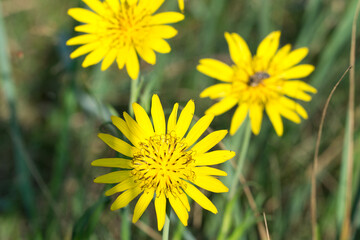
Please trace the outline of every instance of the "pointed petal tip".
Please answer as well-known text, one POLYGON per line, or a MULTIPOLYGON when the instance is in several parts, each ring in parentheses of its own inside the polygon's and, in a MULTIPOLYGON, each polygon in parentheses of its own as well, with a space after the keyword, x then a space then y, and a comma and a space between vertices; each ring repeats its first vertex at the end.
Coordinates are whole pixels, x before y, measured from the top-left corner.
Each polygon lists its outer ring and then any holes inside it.
POLYGON ((119 209, 115 207, 113 203, 110 208, 111 211, 115 211, 119 209))

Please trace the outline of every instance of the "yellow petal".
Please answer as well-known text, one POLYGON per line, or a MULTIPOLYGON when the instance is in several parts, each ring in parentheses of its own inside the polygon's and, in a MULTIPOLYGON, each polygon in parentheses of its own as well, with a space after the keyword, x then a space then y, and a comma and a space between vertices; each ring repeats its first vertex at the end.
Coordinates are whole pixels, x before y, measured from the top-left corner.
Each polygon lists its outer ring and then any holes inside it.
POLYGON ((292 88, 298 90, 304 91, 312 93, 317 93, 317 90, 315 88, 308 84, 302 81, 298 80, 294 80, 292 81, 286 81, 284 85, 285 85, 286 88, 292 88))
MULTIPOLYGON (((286 44, 286 45, 279 49, 275 55, 271 62, 269 71, 273 71, 272 73, 275 73, 276 70, 278 70, 279 66, 284 60, 289 53, 291 49, 291 44, 286 44)), ((268 73, 271 74, 270 72, 268 73)))
POLYGON ((311 74, 314 70, 315 69, 313 65, 306 64, 302 64, 289 69, 278 76, 287 79, 293 79, 302 78, 306 77, 311 74))
POLYGON ((132 222, 134 223, 138 221, 138 220, 142 215, 150 203, 154 196, 154 190, 151 190, 144 192, 139 199, 135 207, 132 222))
POLYGON ((98 39, 97 35, 93 34, 84 34, 82 35, 81 35, 74 37, 70 39, 66 42, 66 45, 74 45, 87 44, 91 42, 97 41, 98 39))
POLYGON ((168 198, 171 205, 178 217, 185 227, 186 225, 187 227, 188 217, 188 212, 182 203, 179 198, 174 197, 170 191, 167 195, 167 199, 168 198))
POLYGON ((101 69, 103 71, 104 71, 110 67, 112 63, 116 60, 118 53, 118 49, 110 49, 108 53, 105 56, 102 62, 101 69))
POLYGON ((237 108, 232 118, 232 120, 230 130, 230 134, 233 135, 234 135, 240 126, 241 126, 247 115, 249 110, 249 107, 247 103, 241 103, 237 108))
POLYGON ((101 139, 110 147, 116 151, 126 156, 131 157, 133 156, 133 147, 127 143, 122 140, 115 137, 111 135, 107 134, 99 133, 98 136, 101 139))
POLYGON ((179 104, 177 103, 175 103, 172 111, 169 117, 168 122, 167 133, 169 133, 174 130, 175 130, 177 117, 178 108, 179 104))
POLYGON ((228 189, 222 182, 215 178, 210 176, 201 175, 197 175, 193 182, 196 185, 206 190, 217 193, 226 192, 228 192, 228 189))
POLYGON ((111 116, 111 119, 113 123, 122 133, 134 146, 139 147, 139 145, 140 139, 130 131, 129 127, 128 127, 126 122, 122 119, 116 116, 111 116))
POLYGON ((154 36, 155 38, 166 39, 172 38, 177 35, 178 32, 174 27, 166 25, 156 25, 151 27, 151 36, 154 36))
POLYGON ((101 2, 97 0, 83 0, 83 2, 84 2, 95 12, 101 15, 105 13, 103 12, 106 12, 106 10, 101 2))
POLYGON ((189 147, 198 140, 198 139, 207 129, 210 125, 212 121, 214 118, 214 116, 208 114, 203 117, 199 119, 196 123, 191 129, 186 137, 185 141, 186 141, 188 147, 189 147))
POLYGON ((308 52, 308 48, 304 47, 305 48, 300 48, 293 51, 285 57, 281 63, 279 63, 279 68, 282 69, 287 69, 299 63, 300 62, 307 56, 308 52))
POLYGON ((261 127, 262 120, 263 114, 263 106, 255 103, 251 105, 249 109, 250 109, 250 116, 252 132, 256 135, 258 135, 260 131, 261 127))
POLYGON ((97 183, 118 183, 130 177, 131 176, 131 172, 127 170, 122 170, 124 171, 117 171, 106 174, 98 177, 94 179, 94 182, 97 183))
POLYGON ((91 165, 94 166, 109 167, 118 168, 122 168, 129 169, 133 168, 131 163, 132 161, 132 160, 121 158, 101 158, 103 159, 98 159, 92 162, 91 165))
POLYGON ((152 96, 152 100, 151 113, 156 134, 161 135, 165 134, 166 129, 165 117, 163 109, 159 98, 157 94, 155 94, 152 96))
POLYGON ((283 93, 288 96, 294 98, 299 99, 305 101, 310 101, 312 97, 303 91, 306 91, 314 93, 318 92, 316 90, 316 89, 309 85, 304 82, 300 81, 286 81, 283 86, 283 93))
POLYGON ((290 109, 280 104, 277 105, 277 106, 279 114, 281 115, 293 122, 299 124, 301 121, 300 117, 298 115, 295 111, 295 110, 290 109))
POLYGON ((228 44, 229 48, 230 55, 234 63, 241 64, 249 64, 252 56, 247 44, 246 43, 244 39, 239 35, 235 33, 231 33, 231 34, 226 32, 225 35, 226 40, 228 44))
POLYGON ((134 5, 138 3, 138 0, 126 0, 129 6, 130 4, 130 6, 133 5, 134 5))
POLYGON ((86 44, 79 47, 74 51, 70 54, 70 58, 73 59, 85 54, 86 54, 92 51, 97 48, 100 44, 100 42, 92 42, 87 44, 86 44))
POLYGON ((235 156, 235 152, 227 150, 218 150, 210 152, 209 152, 195 156, 195 162, 197 166, 206 165, 214 165, 222 163, 234 157, 235 156))
POLYGON ((179 9, 183 12, 184 10, 184 0, 178 0, 179 9))
POLYGON ((219 102, 210 107, 205 113, 208 114, 220 115, 229 110, 233 107, 238 103, 238 99, 237 99, 233 97, 226 97, 219 102))
POLYGON ((194 113, 195 109, 195 105, 193 100, 190 100, 186 105, 180 114, 176 127, 175 126, 176 136, 181 140, 187 131, 191 123, 194 113))
POLYGON ((227 132, 227 130, 220 130, 211 133, 204 138, 195 145, 192 149, 195 153, 195 155, 198 155, 206 152, 216 145, 218 143, 226 136, 227 132))
POLYGON ((156 56, 154 52, 151 48, 147 47, 142 47, 138 46, 137 45, 136 50, 141 58, 148 63, 154 65, 156 62, 156 56))
POLYGON ((142 192, 141 188, 135 187, 137 188, 130 189, 124 192, 120 195, 117 198, 111 206, 111 210, 113 211, 124 207, 126 206, 135 198, 142 192))
POLYGON ((98 27, 97 25, 93 24, 82 24, 84 25, 79 25, 74 28, 74 30, 78 32, 89 33, 98 33, 99 28, 98 27))
POLYGON ((298 113, 302 118, 307 119, 308 117, 308 115, 305 109, 298 103, 285 97, 281 97, 279 101, 280 103, 288 108, 292 109, 298 113))
POLYGON ((133 108, 135 116, 137 122, 147 134, 147 135, 151 136, 154 135, 154 132, 152 124, 150 119, 148 115, 144 109, 137 103, 133 103, 133 108))
POLYGON ((135 50, 134 47, 129 48, 129 49, 126 61, 126 68, 129 75, 133 80, 137 78, 139 73, 139 61, 135 50))
POLYGON ((138 139, 142 140, 147 138, 151 135, 148 135, 146 131, 143 128, 143 127, 138 124, 128 113, 124 112, 123 114, 128 127, 131 133, 137 137, 138 139))
POLYGON ((100 16, 91 11, 81 8, 72 8, 68 10, 68 14, 76 20, 80 22, 87 23, 95 23, 100 21, 101 22, 102 20, 100 16))
POLYGON ((165 194, 163 193, 158 196, 156 196, 155 201, 155 207, 157 218, 158 228, 159 232, 163 227, 165 222, 166 212, 166 201, 165 194))
POLYGON ((104 47, 99 47, 86 56, 82 64, 82 67, 86 68, 86 67, 99 63, 104 57, 108 51, 108 48, 104 47))
POLYGON ((217 60, 213 59, 202 59, 201 58, 200 63, 197 67, 197 70, 202 73, 210 77, 220 80, 220 81, 231 82, 233 78, 234 72, 232 68, 226 64, 217 60))
POLYGON ((186 187, 184 190, 189 196, 203 208, 215 214, 219 213, 218 212, 215 206, 204 194, 199 191, 196 187, 189 183, 188 184, 187 182, 186 187))
POLYGON ((256 55, 259 58, 269 60, 274 56, 278 48, 279 44, 280 37, 281 33, 280 31, 275 31, 271 33, 259 44, 256 55))
POLYGON ((119 11, 120 7, 120 5, 119 0, 106 0, 105 3, 108 4, 108 5, 114 13, 117 13, 119 11))
POLYGON ((152 17, 149 24, 154 25, 158 25, 174 23, 181 21, 184 19, 184 15, 180 13, 176 12, 163 12, 153 15, 152 17))
POLYGON ((232 87, 231 84, 223 83, 219 84, 216 84, 209 87, 205 89, 200 93, 200 97, 202 98, 207 97, 211 97, 209 98, 214 99, 227 96, 231 91, 232 87))
POLYGON ((266 109, 267 114, 278 136, 282 136, 283 134, 283 123, 279 113, 275 105, 271 104, 267 104, 265 109, 266 109))
POLYGON ((221 176, 227 176, 227 174, 226 172, 219 169, 218 169, 211 167, 196 167, 194 170, 196 175, 204 175, 221 176))
POLYGON ((152 4, 149 4, 148 9, 149 10, 151 14, 155 12, 160 8, 164 1, 165 0, 154 0, 150 2, 148 2, 152 4))
POLYGON ((190 212, 190 206, 187 196, 184 192, 177 194, 177 196, 180 200, 188 212, 189 210, 190 212))
POLYGON ((118 52, 118 54, 116 60, 119 69, 122 69, 124 66, 128 57, 128 53, 129 49, 128 47, 125 47, 121 48, 118 52))
POLYGON ((169 53, 171 50, 171 48, 169 44, 164 40, 160 38, 151 38, 147 40, 147 45, 152 49, 157 52, 162 53, 169 53))
POLYGON ((135 182, 133 177, 131 177, 124 180, 115 186, 105 192, 105 193, 106 196, 110 196, 118 192, 122 192, 127 190, 130 189, 135 188, 138 184, 135 182))

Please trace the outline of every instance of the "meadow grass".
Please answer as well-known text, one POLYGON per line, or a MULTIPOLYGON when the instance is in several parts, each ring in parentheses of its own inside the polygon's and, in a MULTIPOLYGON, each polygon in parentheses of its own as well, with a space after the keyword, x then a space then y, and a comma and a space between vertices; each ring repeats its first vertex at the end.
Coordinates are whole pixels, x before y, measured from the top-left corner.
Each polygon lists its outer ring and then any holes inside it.
MULTIPOLYGON (((97 65, 85 69, 81 67, 82 58, 71 60, 68 55, 75 49, 64 44, 74 33, 75 22, 65 13, 70 7, 85 6, 81 1, 5 0, 0 3, 0 69, 1 73, 0 110, 0 151, 2 158, 0 168, 0 239, 161 239, 161 232, 157 232, 155 211, 152 203, 136 224, 131 223, 134 204, 114 212, 110 211, 111 198, 103 196, 106 186, 93 183, 94 177, 109 172, 105 169, 91 167, 90 163, 95 159, 115 156, 114 152, 105 146, 97 136, 99 132, 119 134, 111 123, 110 115, 122 116, 122 112, 128 111, 129 103, 135 99, 149 112, 151 95, 156 92, 161 98, 167 117, 174 103, 178 101, 183 108, 189 99, 194 99, 196 105, 195 118, 200 118, 215 101, 198 97, 201 90, 217 82, 195 71, 200 58, 215 58, 230 63, 224 32, 236 32, 244 37, 253 53, 261 40, 273 30, 282 30, 281 45, 292 43, 295 48, 309 46, 309 55, 303 62, 313 64, 317 69, 305 80, 319 90, 311 102, 302 104, 308 112, 309 118, 298 125, 284 119, 284 135, 278 138, 266 116, 260 134, 255 137, 244 124, 233 137, 228 135, 218 147, 236 151, 237 155, 233 160, 220 165, 229 175, 220 179, 230 188, 229 193, 208 195, 220 211, 216 216, 193 203, 188 228, 182 225, 174 213, 170 213, 170 239, 266 239, 265 212, 270 239, 341 239, 346 217, 351 223, 350 239, 360 239, 360 147, 360 129, 357 123, 360 118, 359 87, 350 85, 348 74, 334 93, 325 118, 317 163, 316 200, 316 237, 312 233, 311 210, 311 180, 316 139, 325 102, 336 83, 350 65, 351 35, 357 0, 310 0, 306 1, 264 0, 243 1, 235 0, 190 0, 185 2, 185 20, 175 25, 180 34, 169 41, 173 51, 165 55, 157 54, 157 64, 153 66, 142 63, 139 82, 132 82, 124 70, 120 71, 115 65, 105 72, 97 65), (349 147, 353 135, 354 144, 351 193, 351 207, 347 209, 348 167, 349 147), (349 127, 348 99, 350 86, 355 94, 354 110, 355 128, 349 127), (139 93, 131 86, 136 83, 139 93)), ((209 130, 228 129, 234 110, 214 118, 209 130)), ((177 11, 177 1, 167 0, 162 9, 177 11)), ((352 67, 355 81, 359 78, 359 60, 352 67)), ((359 59, 359 49, 354 49, 354 61, 359 59)))

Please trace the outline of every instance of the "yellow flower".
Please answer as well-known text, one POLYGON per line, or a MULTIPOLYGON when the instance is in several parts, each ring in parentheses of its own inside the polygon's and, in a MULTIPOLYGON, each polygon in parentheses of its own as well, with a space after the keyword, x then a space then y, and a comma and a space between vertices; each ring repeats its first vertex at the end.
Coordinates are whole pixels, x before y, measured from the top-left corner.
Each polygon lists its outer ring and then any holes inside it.
POLYGON ((307 119, 307 114, 303 107, 294 100, 295 99, 306 101, 310 101, 311 97, 308 93, 317 93, 316 89, 302 81, 293 79, 304 78, 314 71, 314 66, 307 64, 296 65, 308 54, 308 48, 300 48, 290 52, 292 45, 288 44, 278 50, 280 35, 280 31, 274 31, 267 36, 260 44, 257 49, 256 55, 252 56, 247 44, 242 37, 235 33, 224 33, 228 44, 231 58, 235 64, 231 66, 214 59, 201 59, 197 69, 204 74, 224 82, 207 88, 201 92, 200 97, 209 97, 212 99, 222 98, 223 99, 208 109, 205 113, 211 113, 215 115, 219 115, 238 105, 233 116, 230 129, 230 134, 233 135, 243 122, 249 112, 252 132, 257 135, 260 131, 263 115, 263 111, 265 110, 276 132, 280 137, 283 133, 283 123, 281 117, 282 116, 296 123, 300 123, 300 117, 307 119))
POLYGON ((173 12, 166 12, 154 14, 165 0, 106 0, 102 2, 98 0, 83 0, 89 7, 92 11, 80 8, 73 8, 69 9, 68 14, 76 20, 85 24, 80 25, 75 27, 75 31, 84 33, 67 41, 67 45, 82 45, 69 55, 72 59, 83 55, 88 54, 82 64, 84 68, 98 63, 102 60, 101 70, 106 70, 115 60, 120 70, 126 65, 127 72, 132 79, 137 79, 139 72, 139 64, 138 55, 149 64, 155 64, 156 60, 156 56, 154 51, 161 53, 169 53, 171 50, 170 45, 163 39, 168 39, 174 37, 177 33, 176 29, 167 25, 163 25, 181 21, 185 18, 181 13, 173 12))
POLYGON ((197 121, 185 137, 193 117, 195 106, 192 100, 188 102, 177 120, 178 104, 175 104, 166 125, 164 112, 158 95, 153 95, 151 112, 152 122, 142 107, 136 103, 132 104, 136 121, 124 111, 124 120, 118 117, 112 116, 112 122, 133 145, 108 134, 99 134, 100 138, 110 147, 128 158, 107 158, 95 160, 91 165, 96 166, 121 168, 121 170, 97 177, 94 181, 98 183, 119 183, 104 194, 109 195, 122 192, 112 204, 111 210, 116 210, 125 206, 136 197, 141 194, 134 210, 133 223, 139 219, 154 197, 155 208, 157 217, 159 232, 163 227, 165 220, 167 199, 182 223, 186 226, 190 207, 187 196, 190 197, 202 207, 216 214, 217 210, 213 203, 200 191, 194 185, 212 192, 227 192, 228 188, 213 176, 227 176, 226 172, 208 166, 222 163, 234 157, 235 153, 227 150, 218 150, 207 152, 225 137, 228 131, 222 130, 213 132, 191 147, 206 130, 214 118, 214 115, 206 115, 197 121))

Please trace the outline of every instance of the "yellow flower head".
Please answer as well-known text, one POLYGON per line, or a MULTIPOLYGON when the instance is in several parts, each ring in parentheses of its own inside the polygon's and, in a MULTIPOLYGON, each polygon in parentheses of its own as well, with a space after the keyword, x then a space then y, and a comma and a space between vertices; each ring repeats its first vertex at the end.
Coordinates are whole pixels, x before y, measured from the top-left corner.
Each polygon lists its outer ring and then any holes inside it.
POLYGON ((120 70, 126 65, 127 72, 132 79, 137 79, 139 72, 139 62, 137 54, 143 59, 150 64, 155 64, 156 58, 154 51, 161 53, 168 53, 172 50, 169 45, 164 39, 168 39, 173 37, 177 34, 177 30, 170 26, 164 24, 174 23, 183 20, 184 16, 180 13, 174 12, 167 12, 154 14, 165 0, 106 0, 102 2, 98 0, 83 0, 89 7, 92 11, 80 8, 73 8, 69 9, 68 14, 76 20, 85 24, 80 25, 75 27, 75 31, 84 33, 67 41, 67 45, 83 45, 71 53, 70 57, 75 58, 85 54, 88 54, 82 64, 84 68, 98 63, 102 60, 101 70, 105 70, 116 60, 120 70))
POLYGON ((247 44, 242 37, 235 33, 224 33, 229 47, 230 55, 234 65, 230 66, 214 59, 201 59, 197 69, 204 74, 224 82, 207 88, 200 94, 200 97, 209 97, 212 99, 222 98, 223 99, 208 109, 205 113, 211 113, 215 115, 219 115, 238 105, 231 122, 230 134, 233 135, 243 122, 249 111, 252 131, 256 135, 260 132, 263 115, 263 111, 265 110, 276 132, 280 137, 283 133, 283 125, 281 117, 282 116, 296 123, 300 123, 300 117, 307 119, 307 114, 303 107, 292 99, 297 99, 305 101, 310 101, 311 97, 308 93, 317 93, 316 89, 302 81, 293 79, 304 78, 314 71, 314 66, 307 64, 296 65, 308 54, 308 48, 301 48, 291 51, 291 45, 288 44, 278 50, 280 35, 280 31, 276 31, 269 34, 259 45, 255 56, 252 56, 247 44))
POLYGON ((193 185, 195 185, 212 192, 227 192, 228 188, 219 181, 215 176, 227 176, 226 172, 207 166, 218 164, 234 157, 235 153, 227 150, 218 150, 207 152, 225 137, 228 131, 222 130, 213 132, 191 147, 205 131, 213 120, 214 115, 206 115, 197 121, 185 138, 184 136, 188 129, 192 120, 195 108, 193 100, 189 101, 177 120, 178 104, 175 104, 166 125, 164 113, 159 97, 155 94, 152 99, 152 106, 151 110, 152 122, 142 107, 135 102, 133 106, 136 121, 125 112, 124 120, 118 117, 112 116, 112 122, 133 145, 108 134, 99 134, 100 138, 110 147, 129 158, 107 158, 95 160, 92 165, 97 166, 121 168, 120 170, 98 177, 94 181, 98 183, 119 183, 104 194, 109 195, 122 192, 112 204, 111 210, 116 210, 125 206, 136 197, 141 194, 134 210, 133 223, 139 219, 153 198, 158 222, 158 229, 162 230, 165 220, 167 199, 182 223, 186 226, 190 209, 187 195, 205 209, 217 214, 217 209, 211 201, 193 185))

